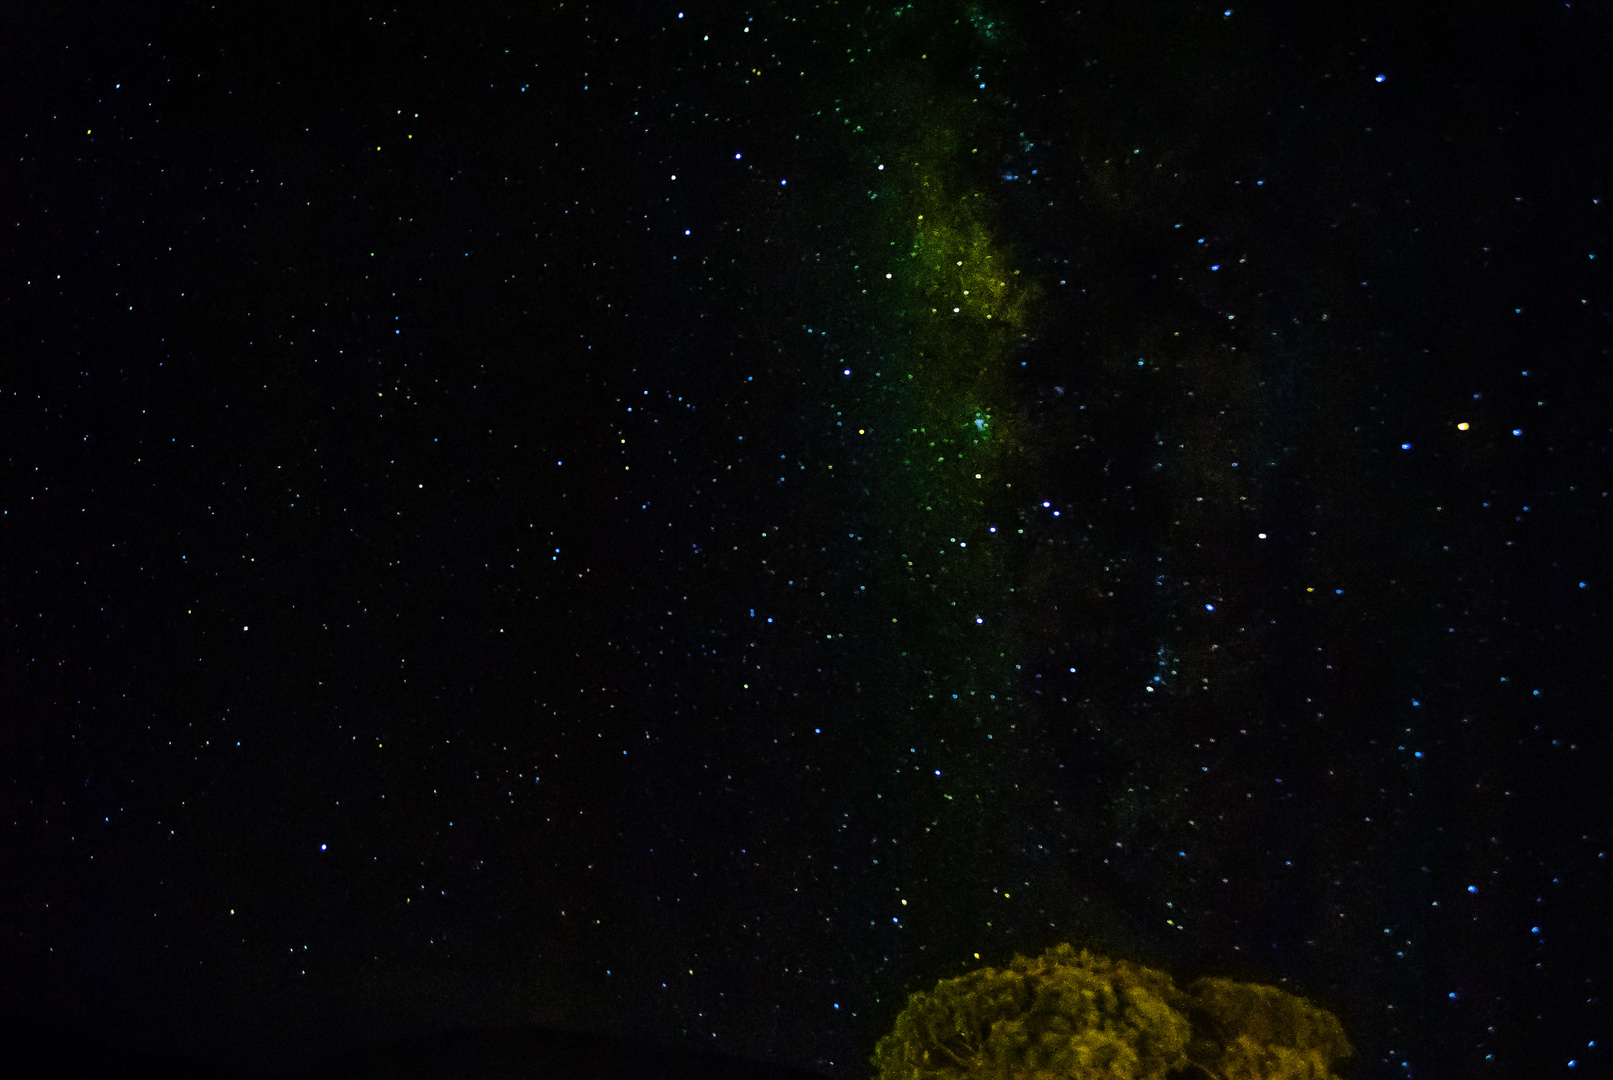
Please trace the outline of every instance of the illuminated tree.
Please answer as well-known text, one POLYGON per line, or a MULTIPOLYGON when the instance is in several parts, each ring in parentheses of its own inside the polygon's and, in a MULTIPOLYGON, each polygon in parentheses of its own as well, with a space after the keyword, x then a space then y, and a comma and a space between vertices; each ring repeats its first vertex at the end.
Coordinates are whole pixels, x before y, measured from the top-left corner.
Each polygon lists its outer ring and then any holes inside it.
POLYGON ((1191 1006, 1202 1018, 1194 1027, 1202 1029, 1207 1052, 1197 1056, 1207 1072, 1219 1080, 1332 1080, 1331 1064, 1353 1053, 1340 1022, 1333 1014, 1279 988, 1204 977, 1187 987, 1191 1006))
POLYGON ((1181 991, 1164 972, 1060 944, 1033 960, 1017 956, 1008 969, 986 968, 938 983, 933 991, 913 993, 890 1034, 878 1041, 873 1059, 878 1080, 1295 1080, 1335 1080, 1331 1065, 1352 1053, 1339 1022, 1331 1013, 1274 987, 1204 977, 1181 991))

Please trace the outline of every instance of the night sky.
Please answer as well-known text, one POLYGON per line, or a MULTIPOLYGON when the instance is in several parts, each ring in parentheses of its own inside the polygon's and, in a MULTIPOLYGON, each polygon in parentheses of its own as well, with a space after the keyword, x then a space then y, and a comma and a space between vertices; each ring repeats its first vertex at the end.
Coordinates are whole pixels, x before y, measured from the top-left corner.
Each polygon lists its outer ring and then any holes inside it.
POLYGON ((252 15, 233 3, 5 4, 0 19, 0 782, 0 1007, 8 1017, 237 1068, 271 1069, 399 1035, 526 1024, 860 1078, 910 991, 1064 941, 1170 970, 1278 983, 1341 1016, 1359 1079, 1610 1075, 1609 627, 1613 342, 1613 18, 1588 3, 1318 5, 921 0, 912 4, 567 2, 394 8, 365 2, 252 15))

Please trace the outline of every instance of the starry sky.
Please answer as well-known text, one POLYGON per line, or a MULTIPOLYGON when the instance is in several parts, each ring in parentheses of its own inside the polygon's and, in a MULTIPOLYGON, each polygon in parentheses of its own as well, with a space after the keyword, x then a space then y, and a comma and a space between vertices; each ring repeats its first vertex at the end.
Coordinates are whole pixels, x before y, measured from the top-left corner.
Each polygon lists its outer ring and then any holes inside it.
POLYGON ((1613 211, 1613 22, 1592 4, 1307 6, 928 0, 908 4, 577 2, 407 8, 362 2, 264 18, 226 4, 8 5, 0 21, 0 676, 4 705, 0 1008, 16 1016, 238 1067, 300 1060, 401 1033, 530 1023, 857 1079, 911 990, 1065 941, 1171 970, 1279 983, 1338 1013, 1356 1045, 1356 1078, 1608 1075, 1609 817, 1606 801, 1613 211))

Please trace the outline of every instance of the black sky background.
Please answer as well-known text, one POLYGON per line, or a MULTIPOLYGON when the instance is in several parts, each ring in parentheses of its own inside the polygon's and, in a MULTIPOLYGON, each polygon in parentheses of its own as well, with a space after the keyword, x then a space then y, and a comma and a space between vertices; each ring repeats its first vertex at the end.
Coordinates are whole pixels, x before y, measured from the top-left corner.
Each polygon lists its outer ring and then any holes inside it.
POLYGON ((1582 4, 1426 9, 1006 4, 995 44, 949 4, 914 24, 863 6, 474 5, 428 14, 363 4, 289 16, 178 2, 127 8, 7 5, 0 26, 5 165, 0 171, 0 707, 6 800, 0 923, 7 1014, 242 1066, 289 1061, 408 1031, 529 1022, 856 1076, 910 989, 1067 938, 1191 973, 1282 979, 1341 1013, 1357 1045, 1355 1077, 1578 1075, 1607 1070, 1606 558, 1609 504, 1607 16, 1582 4), (884 74, 917 48, 934 49, 942 89, 992 71, 972 109, 1003 236, 1050 296, 1016 377, 1031 465, 1025 548, 1057 556, 1024 605, 1023 712, 979 826, 1008 838, 988 863, 923 846, 927 796, 891 768, 915 733, 879 711, 924 689, 884 616, 901 604, 853 479, 878 472, 842 426, 855 405, 826 361, 891 347, 857 276, 880 221, 860 172, 914 116, 884 74), (1214 691, 1142 695, 1169 655, 1207 674, 1214 691), (1184 518, 1185 491, 1215 504, 1184 518))

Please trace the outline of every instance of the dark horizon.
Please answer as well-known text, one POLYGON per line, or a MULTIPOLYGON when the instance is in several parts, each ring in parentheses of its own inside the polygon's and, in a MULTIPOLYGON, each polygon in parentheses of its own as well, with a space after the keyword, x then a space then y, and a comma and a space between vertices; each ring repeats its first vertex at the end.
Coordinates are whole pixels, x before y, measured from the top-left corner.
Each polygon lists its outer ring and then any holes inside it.
POLYGON ((706 1050, 667 1047, 606 1032, 546 1028, 533 1024, 497 1026, 450 1026, 422 1033, 369 1038, 361 1042, 302 1049, 235 1046, 223 1055, 218 1047, 184 1052, 137 1035, 115 1038, 49 1023, 0 1019, 0 1040, 12 1075, 69 1078, 162 1076, 174 1080, 245 1080, 292 1075, 314 1080, 403 1080, 407 1078, 531 1076, 554 1080, 610 1080, 628 1076, 643 1080, 814 1080, 823 1074, 706 1050))

